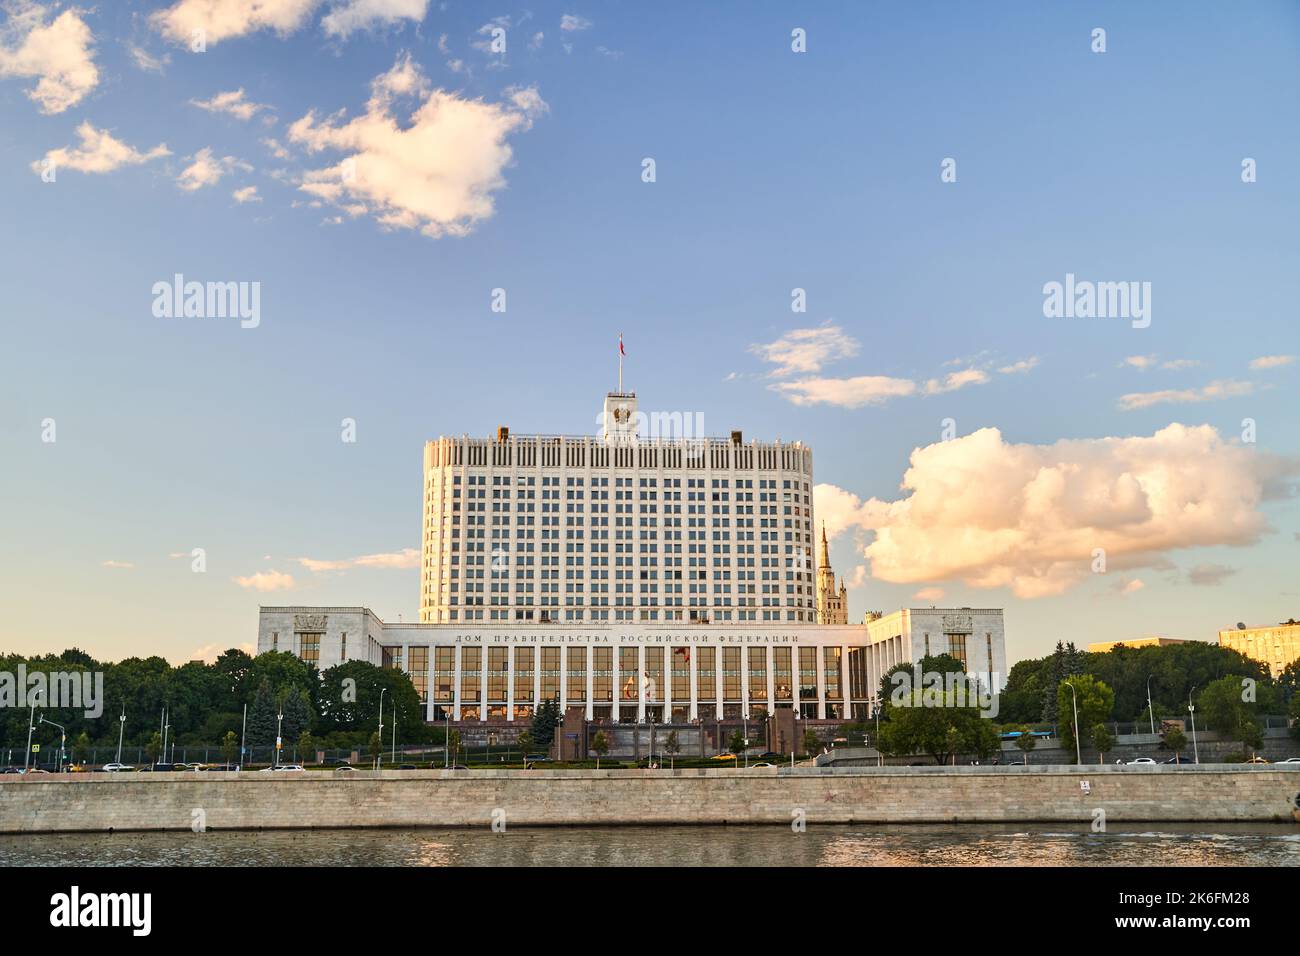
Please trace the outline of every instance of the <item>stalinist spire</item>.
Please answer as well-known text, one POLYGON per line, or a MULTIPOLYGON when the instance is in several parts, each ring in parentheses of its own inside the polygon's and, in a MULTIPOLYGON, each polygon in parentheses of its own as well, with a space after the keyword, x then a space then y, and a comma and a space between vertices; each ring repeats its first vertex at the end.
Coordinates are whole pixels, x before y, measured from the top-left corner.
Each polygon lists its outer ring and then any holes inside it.
POLYGON ((823 522, 818 561, 818 568, 829 568, 830 565, 828 553, 828 544, 826 534, 824 520, 823 522))

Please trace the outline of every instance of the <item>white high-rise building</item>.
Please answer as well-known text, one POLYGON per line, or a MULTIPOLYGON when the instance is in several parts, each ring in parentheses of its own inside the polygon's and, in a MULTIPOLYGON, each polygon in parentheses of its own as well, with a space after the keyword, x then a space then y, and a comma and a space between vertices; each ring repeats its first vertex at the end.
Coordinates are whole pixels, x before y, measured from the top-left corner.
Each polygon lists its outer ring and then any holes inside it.
POLYGON ((262 607, 257 650, 291 652, 322 670, 356 659, 408 673, 432 721, 452 720, 466 730, 518 726, 548 699, 598 725, 651 722, 693 726, 719 749, 726 724, 771 716, 778 721, 867 719, 879 703, 881 678, 892 666, 950 652, 987 686, 1000 687, 1006 673, 1002 612, 995 609, 904 609, 847 625, 847 591, 835 591, 825 547, 822 620, 818 620, 811 449, 802 443, 744 441, 738 430, 726 438, 703 438, 693 416, 641 414, 635 394, 620 390, 607 394, 595 436, 512 435, 503 427, 494 439, 442 438, 425 444, 420 623, 385 623, 365 607, 262 607))
POLYGON ((815 622, 816 602, 813 561, 812 451, 801 443, 744 441, 739 431, 723 439, 692 435, 692 415, 640 413, 635 393, 613 392, 606 396, 598 436, 513 435, 503 426, 495 438, 440 438, 425 445, 420 621, 426 623, 477 621, 529 624, 567 622, 815 622))

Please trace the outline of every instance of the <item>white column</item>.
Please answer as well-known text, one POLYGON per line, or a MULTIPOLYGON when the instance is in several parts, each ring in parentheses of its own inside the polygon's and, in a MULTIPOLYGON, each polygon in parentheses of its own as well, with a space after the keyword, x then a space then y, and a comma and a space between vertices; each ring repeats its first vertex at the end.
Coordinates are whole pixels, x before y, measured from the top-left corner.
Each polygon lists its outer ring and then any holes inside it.
POLYGON ((453 702, 453 720, 461 721, 462 687, 462 645, 458 644, 454 646, 454 679, 453 702))
POLYGON ((507 649, 508 656, 506 677, 507 681, 507 721, 513 722, 515 705, 514 690, 515 683, 514 678, 517 665, 516 658, 516 649, 514 645, 509 645, 507 649))
POLYGON ((645 646, 641 643, 637 648, 637 673, 636 678, 637 700, 637 724, 644 723, 646 718, 645 681, 646 664, 645 657, 645 646))
POLYGON ((698 689, 698 662, 697 655, 693 653, 693 647, 687 644, 689 683, 689 693, 690 697, 688 715, 689 720, 694 721, 698 719, 698 702, 699 696, 698 689))
POLYGON ((719 720, 723 717, 723 645, 715 645, 713 649, 714 653, 715 707, 715 718, 719 720))
POLYGON ((559 690, 560 712, 564 714, 567 704, 567 646, 561 643, 559 659, 560 665, 559 690))
POLYGON ((817 701, 817 719, 826 719, 826 695, 824 646, 818 645, 816 649, 816 675, 818 696, 817 701))
POLYGON ((849 645, 842 645, 840 649, 840 676, 843 704, 842 717, 846 720, 852 719, 850 666, 849 659, 849 645))
POLYGON ((586 704, 586 720, 594 720, 594 645, 587 645, 585 652, 586 704))
POLYGON ((749 690, 749 646, 742 644, 740 653, 741 671, 741 716, 746 718, 749 714, 750 695, 749 690))
POLYGON ((765 649, 766 657, 766 670, 767 694, 766 709, 769 714, 774 713, 775 709, 775 658, 773 646, 769 644, 765 649))
POLYGON ((620 646, 614 645, 611 651, 611 721, 615 724, 619 723, 620 713, 620 695, 621 689, 619 664, 620 666, 620 646))

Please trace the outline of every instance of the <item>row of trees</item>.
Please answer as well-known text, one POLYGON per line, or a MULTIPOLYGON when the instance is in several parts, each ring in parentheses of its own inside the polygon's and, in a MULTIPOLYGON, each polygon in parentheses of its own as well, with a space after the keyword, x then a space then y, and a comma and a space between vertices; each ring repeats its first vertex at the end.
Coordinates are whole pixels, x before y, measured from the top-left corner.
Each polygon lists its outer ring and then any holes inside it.
MULTIPOLYGON (((326 747, 349 747, 371 742, 379 722, 379 703, 382 694, 386 745, 395 723, 400 743, 440 742, 442 729, 427 725, 417 691, 406 673, 353 660, 321 672, 288 652, 268 652, 254 657, 238 649, 227 650, 214 663, 192 662, 174 667, 161 657, 129 658, 116 663, 100 662, 75 647, 59 654, 34 657, 0 655, 0 671, 17 675, 22 664, 28 673, 102 672, 103 678, 102 715, 86 718, 82 709, 49 710, 50 718, 66 726, 72 749, 117 746, 120 715, 125 714, 123 738, 127 747, 143 746, 155 754, 160 750, 162 714, 166 711, 168 741, 184 746, 238 747, 247 706, 247 744, 260 747, 274 744, 278 725, 284 743, 326 747)), ((0 707, 0 747, 25 747, 29 712, 28 708, 0 707)), ((48 742, 54 731, 48 725, 38 728, 35 740, 48 742)))
MULTIPOLYGON (((1044 659, 1017 663, 993 713, 987 687, 975 687, 976 694, 967 694, 970 684, 961 661, 944 654, 925 658, 917 665, 899 664, 883 676, 879 692, 881 705, 878 730, 870 724, 852 725, 850 731, 874 740, 875 746, 888 755, 928 754, 941 764, 967 753, 985 761, 1001 751, 1001 733, 1018 730, 1017 743, 1027 750, 1035 744, 1030 732, 1035 727, 1053 727, 1067 752, 1075 750, 1075 722, 1085 742, 1103 754, 1115 746, 1110 726, 1116 719, 1148 724, 1146 689, 1149 676, 1156 724, 1163 715, 1187 717, 1187 694, 1193 694, 1198 725, 1240 745, 1244 755, 1261 746, 1263 717, 1284 712, 1300 719, 1300 664, 1291 664, 1275 681, 1264 665, 1217 645, 1178 645, 1132 649, 1120 647, 1106 654, 1081 653, 1070 645, 1060 645, 1044 659), (930 687, 914 687, 916 675, 939 675, 930 687)), ((1183 731, 1172 730, 1165 736, 1165 747, 1177 753, 1187 747, 1183 731)), ((1300 720, 1296 720, 1291 732, 1300 739, 1300 720)))

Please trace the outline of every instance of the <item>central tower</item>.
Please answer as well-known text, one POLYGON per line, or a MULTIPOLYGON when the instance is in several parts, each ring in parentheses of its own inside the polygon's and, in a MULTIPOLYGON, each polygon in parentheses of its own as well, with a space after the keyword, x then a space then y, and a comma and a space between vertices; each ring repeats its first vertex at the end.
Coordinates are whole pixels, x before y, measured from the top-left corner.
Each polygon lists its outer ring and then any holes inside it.
POLYGON ((637 398, 634 392, 616 392, 609 392, 605 397, 601 425, 601 438, 607 443, 634 443, 638 437, 637 398))

